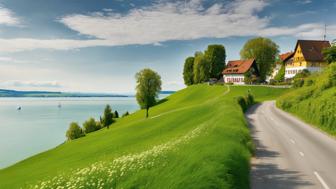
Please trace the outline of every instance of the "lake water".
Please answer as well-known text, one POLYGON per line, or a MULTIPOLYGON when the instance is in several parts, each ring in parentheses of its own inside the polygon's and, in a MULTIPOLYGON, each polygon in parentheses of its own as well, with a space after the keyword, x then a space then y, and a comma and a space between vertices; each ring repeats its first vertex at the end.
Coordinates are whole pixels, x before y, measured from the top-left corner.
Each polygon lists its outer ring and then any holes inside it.
POLYGON ((99 118, 106 104, 111 104, 113 111, 117 110, 120 115, 127 111, 133 112, 139 108, 134 97, 106 97, 102 98, 0 98, 0 168, 3 168, 30 156, 57 146, 65 141, 65 134, 70 122, 75 121, 81 124, 90 117, 99 118), (17 110, 17 106, 21 106, 22 110, 17 110), (61 104, 60 108, 57 106, 61 104))

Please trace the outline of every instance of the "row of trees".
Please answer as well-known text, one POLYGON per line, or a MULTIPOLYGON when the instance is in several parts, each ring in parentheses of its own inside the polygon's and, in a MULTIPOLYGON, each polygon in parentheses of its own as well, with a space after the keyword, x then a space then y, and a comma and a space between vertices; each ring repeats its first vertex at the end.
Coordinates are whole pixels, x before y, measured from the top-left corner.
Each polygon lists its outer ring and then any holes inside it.
POLYGON ((226 53, 224 45, 213 44, 208 46, 204 53, 202 52, 196 52, 193 57, 189 57, 185 60, 183 73, 184 83, 189 86, 190 85, 196 84, 208 81, 210 77, 211 78, 219 78, 225 66, 226 53))
MULTIPOLYGON (((184 83, 188 86, 194 84, 205 82, 209 80, 209 78, 220 78, 225 67, 226 53, 224 45, 213 44, 215 45, 209 45, 205 52, 196 52, 194 57, 189 57, 185 60, 183 73, 184 83)), ((240 52, 241 59, 255 59, 259 72, 259 77, 258 79, 260 82, 265 81, 266 77, 271 73, 272 69, 275 65, 279 52, 279 48, 277 44, 270 39, 261 37, 257 37, 247 41, 243 47, 240 52)), ((250 82, 255 80, 251 74, 246 74, 246 81, 250 82)))
MULTIPOLYGON (((89 133, 99 130, 105 127, 108 129, 112 123, 113 124, 115 122, 115 118, 119 118, 119 113, 116 111, 113 112, 110 105, 106 105, 106 106, 104 110, 103 116, 100 117, 99 121, 97 121, 93 118, 89 118, 88 120, 83 123, 83 127, 80 127, 78 123, 74 122, 70 123, 69 129, 67 130, 66 134, 67 140, 73 140, 84 136, 89 133)), ((123 114, 123 117, 129 115, 129 113, 127 112, 123 114)))

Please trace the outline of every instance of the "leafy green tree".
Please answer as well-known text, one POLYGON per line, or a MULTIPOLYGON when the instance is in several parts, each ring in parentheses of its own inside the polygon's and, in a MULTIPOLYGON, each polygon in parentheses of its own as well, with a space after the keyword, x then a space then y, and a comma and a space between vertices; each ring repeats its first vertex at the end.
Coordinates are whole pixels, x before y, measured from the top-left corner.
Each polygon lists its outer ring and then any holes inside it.
POLYGON ((119 118, 119 114, 117 110, 114 112, 114 117, 117 118, 119 118))
POLYGON ((276 75, 275 74, 274 80, 278 82, 283 82, 285 79, 285 65, 283 64, 282 63, 281 67, 276 75))
POLYGON ((244 83, 247 84, 252 84, 252 75, 251 71, 246 71, 248 72, 244 73, 244 83))
POLYGON ((92 132, 96 131, 100 129, 100 126, 98 126, 94 118, 89 118, 88 120, 83 123, 83 127, 84 131, 86 134, 92 132))
POLYGON ((150 69, 144 69, 142 70, 136 74, 136 97, 137 101, 141 108, 146 110, 146 119, 148 116, 148 112, 150 107, 155 105, 158 97, 158 95, 161 90, 161 84, 162 84, 160 75, 156 72, 150 69))
POLYGON ((194 84, 193 79, 194 76, 193 71, 194 61, 194 57, 188 57, 185 61, 183 73, 183 76, 185 85, 189 86, 190 85, 194 84))
POLYGON ((210 78, 217 78, 217 79, 221 76, 222 72, 225 67, 226 53, 224 45, 214 44, 208 46, 207 49, 204 54, 206 60, 210 65, 210 78))
POLYGON ((324 49, 322 52, 324 56, 324 58, 329 64, 333 62, 336 62, 336 46, 332 46, 332 47, 324 49))
POLYGON ((272 40, 267 38, 257 37, 246 42, 243 48, 240 52, 241 58, 244 59, 255 59, 259 70, 260 76, 261 81, 265 81, 267 75, 269 75, 274 64, 277 56, 279 52, 279 48, 277 44, 272 41, 272 40))
POLYGON ((73 122, 72 122, 69 127, 66 133, 67 140, 72 140, 85 136, 85 135, 82 129, 78 124, 79 123, 73 122))
POLYGON ((109 127, 114 121, 114 116, 112 112, 112 110, 110 106, 111 105, 106 105, 106 108, 105 106, 103 117, 101 118, 101 122, 103 126, 109 128, 109 127))
POLYGON ((203 53, 201 52, 197 52, 195 55, 194 68, 193 66, 194 72, 194 83, 200 83, 208 81, 210 76, 210 65, 205 58, 203 53))

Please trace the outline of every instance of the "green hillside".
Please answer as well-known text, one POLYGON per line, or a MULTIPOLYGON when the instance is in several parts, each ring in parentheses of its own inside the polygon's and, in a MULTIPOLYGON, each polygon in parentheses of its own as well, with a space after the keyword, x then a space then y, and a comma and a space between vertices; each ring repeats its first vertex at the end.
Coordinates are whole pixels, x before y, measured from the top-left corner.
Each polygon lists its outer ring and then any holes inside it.
POLYGON ((249 188, 249 162, 251 154, 252 143, 243 113, 235 98, 239 95, 245 95, 249 89, 254 94, 257 100, 271 99, 281 94, 285 89, 278 89, 263 87, 236 87, 196 85, 180 91, 170 96, 163 102, 150 110, 150 118, 144 119, 144 111, 139 111, 127 117, 119 119, 112 127, 95 132, 77 140, 63 144, 55 148, 32 157, 0 171, 0 188, 58 188, 90 188, 235 188, 240 189, 249 188))
POLYGON ((312 124, 329 133, 332 135, 336 136, 336 63, 332 63, 323 73, 315 74, 308 78, 304 80, 304 84, 303 87, 296 89, 289 93, 282 96, 277 102, 277 106, 299 117, 307 122, 312 124))

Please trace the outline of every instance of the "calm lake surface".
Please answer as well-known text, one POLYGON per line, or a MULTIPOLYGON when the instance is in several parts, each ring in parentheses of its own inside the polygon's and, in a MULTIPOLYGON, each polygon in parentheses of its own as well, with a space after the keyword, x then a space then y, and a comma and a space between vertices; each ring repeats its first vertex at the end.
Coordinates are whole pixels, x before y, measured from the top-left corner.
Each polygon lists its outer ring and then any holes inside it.
POLYGON ((96 98, 93 97, 89 98, 0 98, 0 167, 1 169, 35 154, 57 146, 65 141, 65 133, 70 122, 75 121, 81 124, 90 117, 99 118, 106 104, 111 104, 113 111, 117 110, 120 115, 127 111, 133 112, 139 108, 134 97, 102 97, 96 98), (18 105, 22 107, 22 110, 17 110, 18 105), (57 106, 61 103, 61 107, 57 106))

